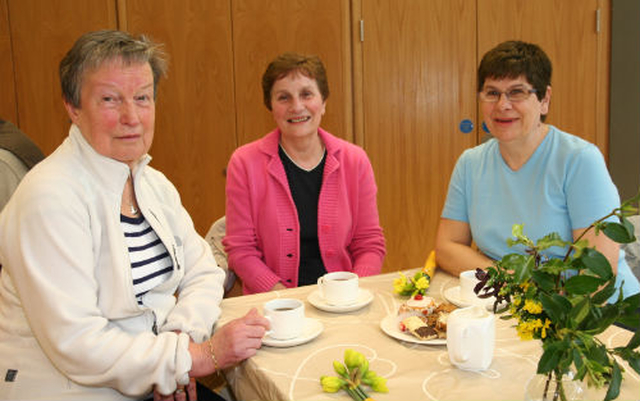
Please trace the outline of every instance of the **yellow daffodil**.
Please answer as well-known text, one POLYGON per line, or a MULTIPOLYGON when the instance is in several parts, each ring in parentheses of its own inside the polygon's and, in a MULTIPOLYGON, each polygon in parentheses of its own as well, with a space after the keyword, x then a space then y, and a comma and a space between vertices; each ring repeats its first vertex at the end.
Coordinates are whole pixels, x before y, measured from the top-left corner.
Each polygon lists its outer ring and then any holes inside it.
POLYGON ((429 286, 430 285, 429 281, 426 276, 423 275, 423 276, 418 279, 415 283, 415 285, 416 289, 421 290, 426 290, 429 286))
POLYGON ((408 282, 407 278, 403 273, 399 273, 400 277, 393 280, 394 291, 395 293, 399 293, 403 292, 408 282))

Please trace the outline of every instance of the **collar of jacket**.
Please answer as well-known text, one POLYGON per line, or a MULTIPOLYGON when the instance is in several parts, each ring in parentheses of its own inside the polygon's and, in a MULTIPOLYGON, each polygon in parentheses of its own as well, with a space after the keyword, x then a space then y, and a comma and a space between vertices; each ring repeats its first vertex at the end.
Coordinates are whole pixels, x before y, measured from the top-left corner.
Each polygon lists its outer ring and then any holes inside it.
MULTIPOLYGON (((68 140, 72 146, 82 159, 82 163, 89 171, 93 175, 97 178, 103 187, 121 196, 124 184, 130 173, 129 166, 124 163, 99 154, 86 140, 78 127, 73 123, 69 132, 68 140)), ((134 177, 134 181, 141 175, 145 167, 151 160, 151 155, 145 154, 139 160, 133 172, 134 177)))
MULTIPOLYGON (((281 134, 280 130, 277 128, 265 136, 260 143, 260 150, 270 157, 267 167, 271 174, 286 187, 288 187, 288 183, 284 169, 278 154, 278 148, 281 134)), ((338 159, 341 149, 340 140, 321 128, 318 128, 318 134, 325 146, 327 153, 325 161, 325 167, 324 176, 325 178, 339 168, 340 164, 338 159)))

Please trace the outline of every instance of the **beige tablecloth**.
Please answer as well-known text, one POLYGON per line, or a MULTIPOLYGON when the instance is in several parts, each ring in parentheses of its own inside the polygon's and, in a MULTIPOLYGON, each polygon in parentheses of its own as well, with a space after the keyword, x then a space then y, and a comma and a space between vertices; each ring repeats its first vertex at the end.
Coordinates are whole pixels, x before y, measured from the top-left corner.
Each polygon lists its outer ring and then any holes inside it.
MULTIPOLYGON (((264 303, 277 297, 305 299, 306 315, 323 323, 325 329, 317 338, 305 344, 287 348, 262 347, 254 357, 227 371, 227 377, 239 400, 351 400, 344 391, 334 394, 324 393, 319 382, 320 375, 333 375, 332 360, 343 360, 344 350, 350 348, 362 352, 370 361, 370 368, 387 379, 389 393, 370 393, 375 400, 522 400, 529 380, 534 376, 541 349, 540 341, 521 341, 517 336, 511 320, 505 321, 496 318, 496 347, 492 364, 485 372, 470 372, 457 369, 449 361, 446 345, 429 346, 400 341, 387 335, 381 330, 380 323, 385 316, 396 313, 398 306, 406 299, 393 293, 392 282, 397 272, 361 279, 361 288, 370 290, 374 295, 373 302, 360 310, 344 313, 331 313, 316 309, 306 299, 317 286, 310 286, 268 293, 225 299, 222 304, 223 313, 219 325, 243 315, 255 306, 261 311, 264 303)), ((626 370, 619 400, 640 400, 640 377, 623 362, 626 370)), ((444 300, 445 290, 457 285, 458 279, 438 270, 427 294, 439 301, 444 300)), ((624 345, 634 333, 612 326, 600 338, 611 346, 624 345)), ((604 391, 588 389, 587 400, 604 399, 604 391)))

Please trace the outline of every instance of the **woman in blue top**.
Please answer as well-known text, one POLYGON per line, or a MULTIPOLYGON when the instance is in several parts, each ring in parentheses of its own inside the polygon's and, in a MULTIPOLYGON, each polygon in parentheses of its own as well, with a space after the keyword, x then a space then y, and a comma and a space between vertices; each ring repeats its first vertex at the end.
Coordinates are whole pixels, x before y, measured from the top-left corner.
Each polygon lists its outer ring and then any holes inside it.
MULTIPOLYGON (((483 118, 493 137, 485 143, 465 151, 459 159, 452 175, 437 234, 436 245, 437 262, 442 268, 455 275, 465 270, 490 266, 493 261, 509 253, 525 251, 522 247, 509 248, 505 240, 510 236, 512 224, 524 224, 524 233, 534 241, 551 232, 558 232, 566 241, 578 237, 591 223, 609 213, 620 204, 618 192, 610 177, 603 157, 596 146, 544 122, 549 106, 552 90, 550 85, 552 68, 549 58, 538 45, 515 41, 509 41, 500 44, 484 55, 478 70, 478 91, 483 118), (478 251, 471 247, 472 241, 477 245, 478 251)), ((596 236, 592 230, 584 237, 608 258, 617 276, 617 286, 623 286, 624 297, 640 292, 640 284, 627 265, 619 245, 603 235, 596 236)), ((564 250, 556 247, 547 250, 550 257, 564 257, 564 250)))

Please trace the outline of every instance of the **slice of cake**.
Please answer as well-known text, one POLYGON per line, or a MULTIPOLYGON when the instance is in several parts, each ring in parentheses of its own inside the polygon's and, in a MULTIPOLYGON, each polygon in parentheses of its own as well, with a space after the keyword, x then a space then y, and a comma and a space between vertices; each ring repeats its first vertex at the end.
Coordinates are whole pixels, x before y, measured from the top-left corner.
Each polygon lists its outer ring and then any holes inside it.
POLYGON ((436 303, 434 299, 430 297, 424 296, 420 294, 417 294, 399 306, 398 315, 401 315, 405 313, 413 313, 423 315, 428 315, 432 313, 436 307, 436 303))
POLYGON ((402 320, 402 326, 409 332, 421 340, 429 340, 438 338, 438 332, 433 328, 428 326, 424 320, 418 316, 413 315, 406 318, 402 320))

